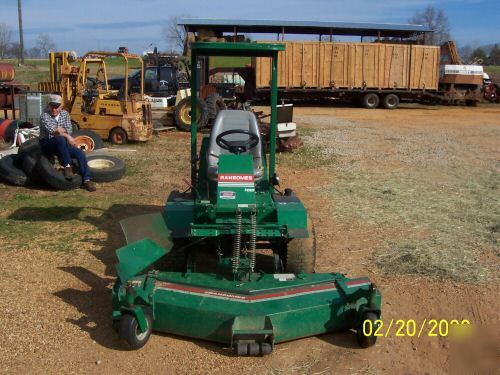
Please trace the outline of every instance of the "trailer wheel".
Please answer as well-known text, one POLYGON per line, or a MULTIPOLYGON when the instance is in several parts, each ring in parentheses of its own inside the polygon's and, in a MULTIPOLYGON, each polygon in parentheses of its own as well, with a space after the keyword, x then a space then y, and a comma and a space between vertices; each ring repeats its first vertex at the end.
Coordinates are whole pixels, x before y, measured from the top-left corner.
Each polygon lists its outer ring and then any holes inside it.
MULTIPOLYGON (((190 131, 191 127, 191 95, 181 100, 177 105, 175 109, 175 121, 178 129, 182 131, 190 131)), ((198 98, 197 113, 197 121, 198 129, 202 129, 207 125, 208 121, 208 112, 206 102, 198 98)))
POLYGON ((376 322, 378 318, 377 314, 373 312, 366 312, 363 317, 361 324, 357 329, 357 340, 359 345, 363 348, 367 348, 374 345, 376 343, 377 337, 375 335, 378 325, 376 322))
POLYGON ((140 333, 139 326, 137 320, 135 316, 131 314, 126 314, 122 315, 120 322, 120 333, 121 335, 129 345, 131 349, 138 349, 144 346, 148 340, 151 334, 152 330, 152 319, 150 314, 146 311, 144 311, 144 315, 147 323, 147 328, 145 332, 140 333))
POLYGON ((297 274, 301 272, 310 273, 315 273, 316 251, 316 245, 314 228, 310 219, 307 222, 307 227, 310 234, 309 238, 295 238, 289 241, 286 245, 286 253, 285 272, 297 274))
POLYGON ((368 93, 363 96, 362 100, 362 104, 364 108, 370 109, 374 109, 378 107, 380 103, 380 99, 378 95, 375 93, 368 93))
POLYGON ((384 108, 389 109, 395 109, 398 107, 400 102, 399 97, 395 94, 389 94, 385 96, 384 95, 383 101, 382 103, 384 108))
POLYGON ((124 129, 119 127, 117 128, 113 128, 109 134, 109 141, 114 144, 119 144, 117 145, 126 144, 128 141, 128 136, 124 129))

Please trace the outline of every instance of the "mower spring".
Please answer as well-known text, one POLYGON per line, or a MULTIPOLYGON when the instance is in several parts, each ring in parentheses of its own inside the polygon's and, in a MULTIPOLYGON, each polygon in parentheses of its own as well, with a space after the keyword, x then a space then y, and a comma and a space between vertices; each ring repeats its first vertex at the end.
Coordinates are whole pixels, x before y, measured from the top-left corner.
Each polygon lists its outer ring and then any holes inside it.
POLYGON ((233 273, 237 273, 239 265, 240 257, 241 246, 242 224, 242 213, 239 209, 236 213, 236 232, 234 240, 233 253, 232 265, 233 273))
POLYGON ((251 211, 251 232, 249 240, 250 260, 250 264, 251 272, 253 273, 255 267, 256 261, 256 239, 257 219, 257 215, 255 211, 251 211))

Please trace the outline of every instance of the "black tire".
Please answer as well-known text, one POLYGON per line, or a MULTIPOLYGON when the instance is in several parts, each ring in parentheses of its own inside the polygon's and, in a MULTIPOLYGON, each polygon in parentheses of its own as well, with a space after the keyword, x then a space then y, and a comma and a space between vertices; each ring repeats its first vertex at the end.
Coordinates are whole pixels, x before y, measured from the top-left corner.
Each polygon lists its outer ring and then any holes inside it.
POLYGON ((357 340, 359 345, 363 348, 367 348, 374 345, 377 340, 377 336, 374 335, 378 327, 376 324, 378 317, 376 313, 372 312, 366 312, 363 316, 360 326, 357 329, 357 340), (365 335, 363 328, 366 321, 371 321, 371 330, 370 335, 365 335))
POLYGON ((128 135, 124 129, 119 127, 112 129, 109 134, 109 138, 108 138, 111 143, 120 145, 122 144, 126 144, 128 141, 128 135))
POLYGON ((308 219, 307 224, 308 230, 311 235, 307 238, 295 238, 289 241, 286 245, 286 253, 285 272, 297 274, 301 272, 310 273, 315 273, 316 251, 315 233, 313 225, 310 219, 308 219))
POLYGON ((140 348, 144 346, 149 339, 152 332, 152 328, 153 324, 151 316, 148 311, 144 311, 144 315, 147 322, 147 327, 146 332, 140 333, 138 324, 137 320, 135 316, 129 313, 123 314, 120 320, 120 334, 125 340, 129 345, 131 349, 135 350, 140 348))
POLYGON ((22 168, 32 183, 33 182, 43 182, 43 179, 42 179, 37 171, 36 166, 38 159, 35 158, 28 154, 25 154, 22 163, 22 168))
POLYGON ((395 94, 388 94, 383 97, 382 104, 385 109, 396 109, 399 105, 400 101, 398 96, 395 94))
POLYGON ((80 130, 73 131, 71 135, 74 138, 78 136, 85 136, 89 137, 93 140, 94 144, 94 150, 104 148, 104 143, 100 136, 96 133, 91 130, 87 129, 78 129, 80 130))
POLYGON ((102 155, 91 155, 87 157, 87 162, 89 170, 93 181, 98 182, 109 182, 118 180, 122 178, 125 173, 126 169, 125 163, 120 159, 116 157, 112 156, 102 155))
POLYGON ((208 116, 208 121, 212 121, 216 118, 219 111, 227 109, 227 107, 223 99, 219 94, 215 93, 212 94, 208 96, 207 96, 205 100, 207 108, 208 116))
POLYGON ((19 154, 29 155, 30 156, 36 160, 38 160, 42 154, 40 143, 38 138, 33 138, 23 143, 19 146, 18 153, 19 154))
POLYGON ((25 186, 29 184, 30 180, 29 178, 22 168, 23 158, 24 160, 24 155, 11 154, 4 157, 0 159, 0 177, 8 183, 17 186, 25 186))
POLYGON ((362 106, 365 108, 370 109, 374 109, 378 107, 380 103, 380 99, 378 95, 375 93, 368 93, 363 96, 362 101, 362 106))
MULTIPOLYGON (((175 109, 175 119, 177 128, 182 131, 191 131, 191 97, 189 96, 179 102, 175 109)), ((197 112, 198 124, 198 129, 202 129, 207 125, 208 121, 208 111, 206 103, 202 100, 198 98, 197 112)))
POLYGON ((77 188, 82 185, 82 177, 78 174, 74 173, 72 180, 66 180, 62 172, 57 170, 47 157, 41 156, 36 165, 36 170, 40 177, 50 186, 55 189, 60 190, 69 190, 77 188))
POLYGON ((478 105, 478 101, 474 100, 466 100, 465 102, 466 106, 471 107, 477 107, 478 105))

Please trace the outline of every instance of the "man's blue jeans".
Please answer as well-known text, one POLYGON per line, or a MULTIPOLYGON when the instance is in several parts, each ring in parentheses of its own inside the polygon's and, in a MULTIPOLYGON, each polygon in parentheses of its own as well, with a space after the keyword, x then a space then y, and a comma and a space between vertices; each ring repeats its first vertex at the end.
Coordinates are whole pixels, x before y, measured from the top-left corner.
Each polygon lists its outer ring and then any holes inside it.
POLYGON ((64 166, 71 164, 71 159, 74 158, 78 160, 79 172, 83 178, 84 181, 92 179, 87 166, 87 162, 84 151, 68 144, 67 139, 61 136, 56 136, 49 139, 41 139, 40 141, 41 149, 44 155, 48 157, 55 155, 58 157, 60 163, 64 166))

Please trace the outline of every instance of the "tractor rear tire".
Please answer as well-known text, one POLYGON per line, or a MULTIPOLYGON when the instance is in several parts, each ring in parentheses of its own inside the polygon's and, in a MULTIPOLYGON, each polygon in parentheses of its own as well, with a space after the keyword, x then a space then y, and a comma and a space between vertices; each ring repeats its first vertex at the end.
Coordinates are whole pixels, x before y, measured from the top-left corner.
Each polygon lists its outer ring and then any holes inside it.
POLYGON ((148 340, 152 332, 152 328, 153 324, 151 315, 146 311, 144 311, 144 315, 147 323, 147 328, 145 332, 141 333, 139 329, 138 321, 134 315, 127 313, 122 316, 120 322, 120 333, 121 335, 129 345, 131 349, 135 350, 140 348, 144 346, 148 340))
MULTIPOLYGON (((177 128, 182 131, 191 131, 191 96, 188 96, 180 101, 177 105, 175 109, 175 120, 177 128)), ((208 121, 208 111, 206 102, 198 98, 197 113, 197 124, 198 130, 203 128, 207 125, 208 121)))
POLYGON ((207 106, 208 116, 208 121, 213 122, 217 116, 217 115, 221 110, 225 110, 227 107, 223 99, 219 94, 215 93, 212 94, 206 97, 205 101, 207 106))
POLYGON ((289 241, 286 245, 286 257, 285 272, 297 274, 301 272, 310 273, 315 273, 316 251, 316 244, 314 226, 309 218, 307 222, 307 227, 310 235, 306 238, 295 238, 289 241))
POLYGON ((395 94, 389 94, 385 96, 384 97, 382 103, 384 108, 387 109, 396 109, 399 105, 400 101, 398 96, 395 94))
POLYGON ((357 329, 357 340, 359 345, 363 348, 367 348, 374 345, 377 341, 377 337, 375 334, 378 328, 377 322, 378 318, 377 314, 373 312, 366 312, 363 317, 361 324, 357 329), (370 321, 369 335, 365 335, 364 325, 365 327, 365 321, 370 321))
POLYGON ((380 103, 380 99, 378 95, 375 93, 368 93, 363 96, 362 101, 362 106, 367 109, 374 109, 378 107, 380 103))

